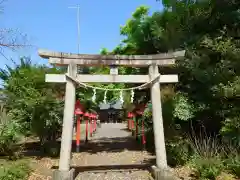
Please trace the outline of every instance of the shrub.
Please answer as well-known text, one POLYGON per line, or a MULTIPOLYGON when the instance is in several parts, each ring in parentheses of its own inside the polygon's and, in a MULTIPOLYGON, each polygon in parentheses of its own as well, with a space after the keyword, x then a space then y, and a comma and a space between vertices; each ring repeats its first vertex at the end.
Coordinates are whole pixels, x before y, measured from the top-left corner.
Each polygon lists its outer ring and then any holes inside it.
POLYGON ((223 146, 219 142, 218 138, 215 136, 209 136, 206 134, 201 133, 197 136, 193 131, 192 136, 189 136, 189 140, 191 148, 192 154, 190 161, 190 163, 195 169, 200 179, 215 179, 222 171, 224 167, 222 159, 223 150, 224 150, 223 146))
POLYGON ((148 129, 150 130, 146 131, 145 135, 146 137, 146 147, 149 151, 154 152, 155 150, 154 135, 153 130, 148 129))
POLYGON ((216 157, 209 158, 198 156, 199 157, 194 157, 192 160, 192 166, 197 170, 197 174, 199 177, 199 179, 208 179, 213 180, 222 172, 223 168, 222 160, 220 158, 216 157))
POLYGON ((219 141, 217 136, 214 136, 208 135, 205 133, 200 132, 198 136, 193 130, 192 133, 192 134, 188 136, 188 140, 190 144, 192 152, 195 156, 197 156, 205 158, 212 158, 218 156, 224 152, 224 147, 219 141))
POLYGON ((1 163, 0 174, 0 180, 27 180, 29 174, 31 170, 29 164, 28 166, 28 162, 24 160, 19 160, 21 161, 9 161, 1 163))
POLYGON ((7 66, 7 68, 3 69, 0 68, 0 77, 3 81, 3 87, 2 91, 4 95, 9 114, 13 117, 14 121, 18 122, 21 126, 21 131, 24 135, 29 134, 38 136, 42 144, 48 141, 56 140, 61 129, 62 120, 63 104, 62 98, 59 97, 62 95, 63 89, 56 85, 51 84, 45 82, 44 78, 46 73, 57 73, 62 71, 55 68, 51 68, 41 65, 33 64, 28 58, 20 59, 20 64, 12 68, 7 66))
POLYGON ((227 169, 228 170, 229 170, 238 177, 240 177, 240 155, 239 153, 235 151, 236 152, 231 152, 231 155, 229 156, 228 157, 224 162, 225 166, 227 169))
POLYGON ((189 159, 189 145, 184 139, 180 137, 178 138, 177 138, 170 140, 167 141, 166 144, 167 160, 169 165, 171 166, 184 165, 189 159))
POLYGON ((18 157, 21 146, 20 146, 17 144, 19 141, 21 137, 20 133, 18 133, 18 125, 15 121, 11 121, 10 117, 5 113, 3 112, 1 112, 0 117, 0 154, 9 156, 10 159, 14 159, 18 157))
POLYGON ((44 143, 42 147, 43 147, 43 150, 44 154, 45 154, 51 157, 58 157, 60 153, 60 144, 56 141, 49 141, 45 143, 44 143))
POLYGON ((221 134, 226 138, 231 140, 236 146, 240 146, 240 118, 238 115, 237 117, 229 118, 226 119, 223 123, 223 125, 221 129, 221 134))

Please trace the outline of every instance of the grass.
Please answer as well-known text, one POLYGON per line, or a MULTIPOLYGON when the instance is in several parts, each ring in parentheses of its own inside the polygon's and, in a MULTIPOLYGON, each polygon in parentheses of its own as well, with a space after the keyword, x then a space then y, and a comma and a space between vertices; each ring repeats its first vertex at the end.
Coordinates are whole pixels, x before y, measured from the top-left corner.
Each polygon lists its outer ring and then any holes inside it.
POLYGON ((190 159, 188 163, 197 171, 198 178, 201 179, 211 179, 209 180, 217 179, 217 177, 221 176, 222 173, 230 173, 234 175, 236 176, 234 177, 239 177, 240 165, 239 152, 235 149, 239 149, 236 147, 232 146, 226 142, 225 143, 221 142, 219 137, 215 136, 210 136, 205 134, 201 134, 198 136, 194 135, 190 137, 191 136, 188 137, 190 145, 193 151, 190 159))
MULTIPOLYGON (((51 155, 53 150, 54 152, 55 150, 54 148, 59 148, 57 145, 56 147, 52 144, 48 145, 47 149, 51 148, 50 151, 52 152, 47 152, 45 153, 49 153, 44 156, 42 156, 37 152, 40 150, 38 146, 39 146, 38 139, 33 137, 29 138, 24 138, 19 145, 21 145, 24 147, 28 144, 33 144, 27 149, 23 150, 32 152, 26 156, 24 156, 21 158, 17 158, 13 161, 14 160, 10 160, 8 156, 0 156, 0 180, 19 180, 38 179, 45 179, 49 177, 52 173, 52 171, 50 167, 49 168, 49 163, 51 166, 53 162, 56 165, 57 160, 55 156, 53 158, 51 155)), ((81 124, 81 139, 84 140, 86 131, 85 130, 86 126, 85 124, 81 124)), ((90 133, 90 125, 89 127, 89 135, 90 133)), ((73 139, 75 139, 75 135, 74 134, 73 139)))
POLYGON ((31 171, 31 168, 29 164, 30 160, 28 159, 20 159, 13 161, 12 161, 5 159, 0 159, 0 180, 27 180, 29 175, 31 171))

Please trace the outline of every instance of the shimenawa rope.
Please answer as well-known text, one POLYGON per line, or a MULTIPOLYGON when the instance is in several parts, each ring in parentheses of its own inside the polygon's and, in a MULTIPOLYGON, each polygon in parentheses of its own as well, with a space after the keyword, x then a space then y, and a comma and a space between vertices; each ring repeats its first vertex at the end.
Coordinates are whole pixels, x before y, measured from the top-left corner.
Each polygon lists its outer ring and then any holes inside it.
POLYGON ((114 89, 98 87, 94 86, 81 82, 75 78, 67 74, 65 74, 66 77, 74 81, 82 86, 86 88, 90 88, 95 89, 106 91, 126 91, 138 89, 139 90, 146 88, 146 86, 152 83, 157 80, 158 81, 159 81, 160 75, 160 74, 150 81, 139 86, 128 88, 123 88, 121 89, 117 88, 115 89, 114 87, 114 89))

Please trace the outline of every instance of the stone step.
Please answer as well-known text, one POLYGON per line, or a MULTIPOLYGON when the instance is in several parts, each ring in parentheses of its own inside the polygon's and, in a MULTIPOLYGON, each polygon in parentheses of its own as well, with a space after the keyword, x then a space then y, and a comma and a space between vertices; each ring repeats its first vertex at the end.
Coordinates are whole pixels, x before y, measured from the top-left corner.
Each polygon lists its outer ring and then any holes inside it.
POLYGON ((124 172, 120 172, 106 171, 104 172, 95 173, 93 172, 87 172, 81 173, 77 176, 76 180, 85 180, 89 179, 90 180, 154 180, 148 171, 140 171, 130 172, 126 171, 124 172))

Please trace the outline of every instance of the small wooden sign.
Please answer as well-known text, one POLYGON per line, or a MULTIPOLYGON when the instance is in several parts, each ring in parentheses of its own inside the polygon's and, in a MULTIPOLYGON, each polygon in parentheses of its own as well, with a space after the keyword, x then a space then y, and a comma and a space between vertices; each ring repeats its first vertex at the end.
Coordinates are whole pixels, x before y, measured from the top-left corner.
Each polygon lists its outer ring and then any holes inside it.
POLYGON ((110 74, 113 75, 118 75, 118 68, 116 67, 111 67, 110 70, 110 74))

